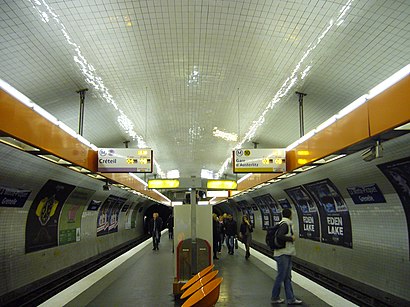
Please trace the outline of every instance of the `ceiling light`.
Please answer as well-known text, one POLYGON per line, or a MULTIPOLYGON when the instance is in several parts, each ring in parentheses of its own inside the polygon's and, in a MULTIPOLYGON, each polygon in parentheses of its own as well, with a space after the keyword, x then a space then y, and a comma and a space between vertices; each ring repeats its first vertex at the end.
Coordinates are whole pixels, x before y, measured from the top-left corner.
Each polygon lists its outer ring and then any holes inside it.
POLYGON ((129 175, 138 181, 145 186, 149 185, 146 183, 148 182, 146 182, 133 173, 129 173, 129 175))
POLYGON ((92 173, 86 175, 88 175, 88 176, 94 179, 106 179, 105 177, 98 174, 92 173))
POLYGON ((31 146, 26 144, 27 143, 22 142, 11 137, 0 137, 0 142, 18 149, 25 151, 40 151, 40 149, 31 146))
POLYGON ((292 171, 297 172, 304 172, 306 171, 314 168, 318 166, 312 165, 308 165, 310 166, 303 166, 292 171))
POLYGON ((205 169, 201 169, 201 178, 208 179, 212 179, 214 178, 213 171, 205 169))
POLYGON ((91 172, 87 169, 79 166, 69 166, 68 168, 81 173, 89 173, 91 172))
POLYGON ((346 156, 346 154, 336 155, 338 154, 333 154, 319 160, 312 162, 315 164, 325 164, 341 158, 346 156))
POLYGON ((180 175, 179 170, 170 170, 169 172, 168 170, 166 177, 171 179, 175 179, 180 178, 180 175))
POLYGON ((237 182, 233 180, 208 180, 207 183, 207 189, 220 190, 235 190, 237 187, 237 182))
POLYGON ((179 180, 175 179, 151 179, 153 180, 148 180, 148 188, 151 189, 165 189, 178 188, 180 183, 179 180))
POLYGON ((53 155, 49 154, 47 155, 37 155, 40 157, 47 160, 57 164, 64 165, 71 165, 72 163, 70 162, 53 155))
POLYGON ((394 129, 395 130, 410 130, 410 122, 406 124, 405 124, 394 129))
POLYGON ((291 177, 296 175, 296 173, 286 173, 278 177, 279 179, 283 179, 291 177))
POLYGON ((217 127, 214 127, 213 132, 213 136, 221 138, 227 141, 237 141, 238 137, 238 135, 234 133, 230 133, 219 130, 218 129, 217 127))
POLYGON ((238 184, 245 180, 254 174, 252 173, 248 173, 239 179, 237 181, 238 184))
POLYGON ((396 83, 405 77, 410 74, 410 64, 407 65, 400 70, 370 90, 368 95, 368 99, 372 99, 374 97, 378 95, 396 83))
POLYGON ((276 179, 272 179, 267 182, 271 183, 275 183, 280 181, 283 179, 274 178, 276 179))

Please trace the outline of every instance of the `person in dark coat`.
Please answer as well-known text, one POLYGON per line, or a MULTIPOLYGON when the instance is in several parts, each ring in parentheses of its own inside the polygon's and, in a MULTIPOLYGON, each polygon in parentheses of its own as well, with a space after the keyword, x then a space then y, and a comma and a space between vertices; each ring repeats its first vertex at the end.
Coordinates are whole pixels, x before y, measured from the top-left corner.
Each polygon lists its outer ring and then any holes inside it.
POLYGON ((242 222, 240 228, 240 234, 239 234, 242 241, 245 245, 246 251, 245 259, 248 259, 250 256, 250 246, 252 239, 252 235, 253 229, 252 224, 251 224, 247 215, 244 215, 242 219, 242 222))
POLYGON ((219 248, 220 232, 220 225, 219 220, 216 214, 214 212, 213 217, 213 259, 214 259, 218 260, 217 253, 219 248))
POLYGON ((234 241, 237 236, 237 224, 235 220, 234 221, 232 215, 229 214, 225 220, 225 225, 224 225, 226 237, 227 244, 228 250, 228 254, 233 255, 234 253, 234 241))
POLYGON ((161 232, 163 224, 162 218, 161 218, 157 212, 154 212, 153 214, 153 218, 150 220, 149 225, 149 233, 152 237, 153 241, 153 250, 159 250, 158 245, 160 241, 161 232))
POLYGON ((173 239, 174 220, 174 218, 173 214, 170 214, 167 220, 166 225, 168 229, 169 237, 169 239, 173 239))

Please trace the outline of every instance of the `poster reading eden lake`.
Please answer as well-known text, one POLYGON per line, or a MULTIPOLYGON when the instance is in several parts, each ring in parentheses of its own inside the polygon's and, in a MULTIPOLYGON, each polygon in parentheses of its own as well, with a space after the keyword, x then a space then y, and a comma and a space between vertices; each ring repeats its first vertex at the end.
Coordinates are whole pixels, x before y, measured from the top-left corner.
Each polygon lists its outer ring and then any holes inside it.
POLYGON ((334 184, 328 179, 323 180, 303 185, 314 200, 319 210, 321 227, 321 241, 325 243, 352 248, 352 236, 350 215, 345 202, 334 184))

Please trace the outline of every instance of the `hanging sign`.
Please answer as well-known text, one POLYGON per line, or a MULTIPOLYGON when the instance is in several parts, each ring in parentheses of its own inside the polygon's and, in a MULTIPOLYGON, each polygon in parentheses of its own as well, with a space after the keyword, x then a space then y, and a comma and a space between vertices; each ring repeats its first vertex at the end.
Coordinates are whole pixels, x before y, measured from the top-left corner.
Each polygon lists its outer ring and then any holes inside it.
POLYGON ((233 151, 233 173, 281 173, 286 171, 286 153, 285 149, 237 149, 233 151))
POLYGON ((98 172, 119 173, 125 173, 129 172, 138 173, 152 173, 153 165, 153 151, 148 148, 144 149, 118 148, 100 148, 98 151, 98 172))

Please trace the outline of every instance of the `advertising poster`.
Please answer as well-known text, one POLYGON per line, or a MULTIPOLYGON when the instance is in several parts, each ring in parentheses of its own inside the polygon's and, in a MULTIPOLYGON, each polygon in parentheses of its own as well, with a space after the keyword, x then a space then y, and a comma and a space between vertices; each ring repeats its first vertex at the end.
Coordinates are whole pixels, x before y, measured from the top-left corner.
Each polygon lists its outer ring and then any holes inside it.
POLYGON ((365 185, 357 186, 347 187, 347 190, 352 199, 355 204, 363 204, 382 203, 386 203, 386 201, 381 191, 377 185, 378 184, 367 184, 369 185, 365 185))
POLYGON ((96 200, 91 200, 87 208, 88 211, 98 211, 102 203, 102 201, 96 200))
POLYGON ((94 194, 95 190, 92 190, 79 187, 76 187, 70 195, 63 206, 60 216, 59 223, 59 245, 62 245, 75 242, 80 241, 81 237, 81 222, 82 214, 90 198, 94 194))
POLYGON ((255 203, 259 208, 261 213, 262 225, 262 229, 266 229, 270 227, 271 225, 271 215, 269 207, 265 203, 262 197, 263 196, 259 196, 254 198, 253 199, 255 203))
POLYGON ((288 200, 289 199, 283 198, 285 199, 278 199, 278 201, 279 205, 283 208, 282 209, 288 208, 289 209, 291 209, 291 206, 288 200))
POLYGON ((0 207, 23 207, 31 192, 31 190, 26 190, 18 189, 2 186, 0 186, 0 207))
MULTIPOLYGON (((405 213, 407 223, 408 235, 409 241, 410 239, 410 182, 410 157, 390 162, 384 164, 378 165, 379 168, 392 184, 400 199, 405 213)), ((409 246, 409 252, 410 250, 410 244, 409 246)))
POLYGON ((352 248, 352 235, 350 215, 346 204, 344 200, 334 184, 328 179, 323 180, 303 185, 311 196, 312 196, 318 206, 320 216, 321 228, 321 241, 328 244, 339 245, 345 247, 352 248))
POLYGON ((109 233, 118 232, 118 225, 119 215, 120 211, 127 199, 119 197, 116 197, 116 200, 114 205, 110 213, 109 232, 109 233))
POLYGON ((298 186, 293 188, 287 189, 285 191, 293 201, 295 205, 296 210, 298 214, 299 230, 299 237, 308 239, 316 241, 320 241, 320 231, 318 211, 316 205, 302 186, 298 186))
POLYGON ((277 223, 281 220, 281 209, 273 197, 269 194, 265 194, 258 197, 257 198, 258 202, 262 203, 263 204, 268 208, 270 212, 272 217, 273 225, 277 223))
POLYGON ((36 196, 29 210, 26 225, 26 236, 25 247, 26 253, 32 252, 52 247, 57 246, 58 242, 58 224, 60 213, 64 203, 72 191, 74 190, 75 186, 52 180, 49 180, 41 189, 36 196))
POLYGON ((117 197, 112 195, 109 195, 102 205, 101 204, 100 209, 98 213, 97 222, 97 236, 100 236, 105 235, 109 233, 110 217, 111 211, 113 208, 116 202, 117 197))

